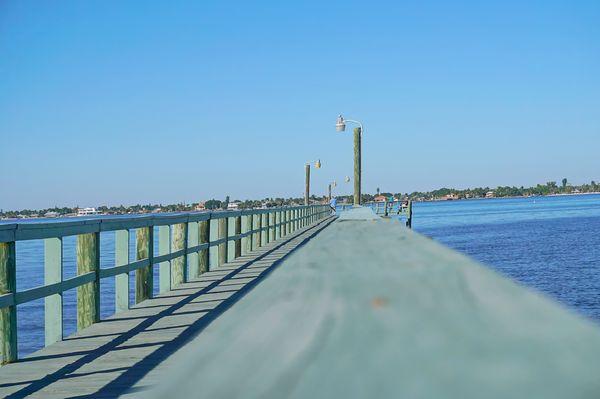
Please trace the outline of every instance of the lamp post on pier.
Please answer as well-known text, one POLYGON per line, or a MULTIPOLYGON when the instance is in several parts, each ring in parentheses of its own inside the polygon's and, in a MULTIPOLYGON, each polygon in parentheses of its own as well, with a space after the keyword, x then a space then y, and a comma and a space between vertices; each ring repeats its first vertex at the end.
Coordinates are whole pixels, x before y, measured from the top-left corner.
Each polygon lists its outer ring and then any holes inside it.
POLYGON ((361 122, 349 119, 344 119, 342 115, 339 115, 336 122, 336 131, 340 132, 344 132, 346 127, 346 122, 351 122, 359 125, 360 126, 354 129, 354 206, 360 206, 361 200, 361 145, 363 126, 361 122))
POLYGON ((310 188, 310 165, 314 162, 315 166, 315 170, 321 168, 321 162, 322 161, 318 160, 317 161, 306 162, 305 167, 305 193, 304 204, 309 206, 310 188))
POLYGON ((337 185, 336 181, 332 181, 334 182, 329 183, 328 188, 328 200, 331 201, 332 197, 332 188, 335 188, 337 185))

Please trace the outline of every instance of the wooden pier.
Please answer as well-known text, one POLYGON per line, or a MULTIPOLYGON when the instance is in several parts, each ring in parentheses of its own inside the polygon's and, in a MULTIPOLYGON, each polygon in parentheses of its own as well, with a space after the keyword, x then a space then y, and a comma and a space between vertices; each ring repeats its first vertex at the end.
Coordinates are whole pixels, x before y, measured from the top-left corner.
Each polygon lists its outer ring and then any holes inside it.
MULTIPOLYGON (((229 213, 232 222, 219 223, 228 213, 218 212, 206 219, 178 219, 134 227, 141 228, 185 223, 186 227, 168 237, 176 243, 183 234, 184 250, 172 244, 167 254, 137 253, 142 260, 115 266, 120 273, 168 261, 170 271, 174 267, 198 267, 198 274, 126 310, 91 325, 23 359, 0 367, 0 397, 61 397, 230 398, 334 398, 395 397, 418 398, 595 398, 600 396, 600 330, 598 326, 461 255, 415 233, 396 221, 385 222, 369 208, 352 208, 330 218, 327 207, 300 208, 255 214, 251 221, 235 220, 244 213, 229 213), (203 271, 199 264, 217 254, 216 266, 203 271), (201 223, 208 220, 208 226, 216 224, 216 237, 201 223), (198 228, 198 244, 189 233, 198 228), (185 255, 189 257, 181 264, 172 260, 185 255)), ((4 241, 34 237, 52 238, 58 230, 42 230, 47 232, 0 234, 4 241)), ((0 297, 9 307, 21 302, 24 294, 10 293, 0 297)), ((92 257, 81 251, 81 262, 93 266, 92 257)), ((135 234, 139 242, 151 242, 150 234, 135 234)), ((78 225, 75 234, 90 234, 78 225)), ((46 324, 47 330, 54 331, 56 326, 46 324)), ((158 237, 164 245, 170 240, 158 237)))

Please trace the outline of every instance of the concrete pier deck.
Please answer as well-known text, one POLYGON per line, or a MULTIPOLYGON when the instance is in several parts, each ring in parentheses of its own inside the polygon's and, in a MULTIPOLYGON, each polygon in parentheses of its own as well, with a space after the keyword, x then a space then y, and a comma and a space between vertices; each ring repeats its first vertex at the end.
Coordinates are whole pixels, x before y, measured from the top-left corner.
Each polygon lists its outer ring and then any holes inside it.
POLYGON ((42 398, 74 397, 213 398, 588 398, 600 398, 600 327, 544 297, 501 276, 490 269, 409 230, 396 221, 379 219, 368 209, 356 207, 335 221, 329 218, 260 249, 161 296, 93 326, 68 339, 0 369, 0 396, 12 398, 30 396, 42 398))
POLYGON ((516 284, 491 270, 392 221, 373 220, 365 209, 357 208, 345 214, 289 258, 255 290, 224 314, 188 345, 188 351, 178 354, 163 387, 153 393, 152 398, 163 398, 171 392, 180 397, 231 398, 532 398, 600 398, 600 328, 543 296, 516 284))

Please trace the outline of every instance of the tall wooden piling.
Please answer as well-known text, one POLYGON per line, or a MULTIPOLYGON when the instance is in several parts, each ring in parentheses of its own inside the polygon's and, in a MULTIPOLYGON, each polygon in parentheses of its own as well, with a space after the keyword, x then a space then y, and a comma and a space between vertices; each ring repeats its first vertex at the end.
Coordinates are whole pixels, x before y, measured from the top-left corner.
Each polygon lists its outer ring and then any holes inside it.
POLYGON ((361 132, 361 128, 358 127, 354 129, 354 205, 357 206, 361 204, 361 132))
POLYGON ((253 248, 253 235, 254 234, 250 233, 254 228, 253 219, 253 215, 247 215, 246 218, 246 231, 248 234, 246 238, 246 253, 248 253, 252 252, 253 248))
MULTIPOLYGON (((209 243, 210 233, 210 221, 208 220, 198 222, 199 234, 199 244, 205 244, 209 243)), ((210 248, 207 248, 200 251, 199 256, 199 273, 201 274, 205 273, 209 271, 209 254, 210 248)))
POLYGON ((136 260, 148 259, 150 263, 148 266, 137 269, 135 273, 135 302, 136 304, 148 299, 152 298, 153 282, 152 257, 153 247, 153 234, 152 227, 144 227, 136 229, 136 260))
POLYGON ((410 228, 412 228, 412 200, 409 200, 407 206, 407 217, 406 226, 410 228))
MULTIPOLYGON (((187 277, 187 258, 186 254, 184 254, 172 260, 171 267, 171 289, 185 282, 187 277)), ((187 223, 181 223, 173 225, 171 241, 171 251, 175 252, 186 249, 187 243, 187 223)))
POLYGON ((254 241, 253 245, 254 249, 259 249, 262 245, 261 240, 261 236, 262 232, 260 230, 262 227, 262 216, 261 214, 257 214, 254 218, 254 229, 255 229, 259 230, 254 234, 254 241))
MULTIPOLYGON (((0 309, 0 336, 1 364, 13 362, 17 360, 17 313, 16 306, 9 306, 0 309)), ((0 295, 9 294, 16 292, 16 267, 15 242, 7 242, 5 243, 0 243, 0 295)))
MULTIPOLYGON (((218 267, 228 262, 228 254, 227 241, 222 243, 218 244, 218 267)), ((219 240, 228 238, 228 217, 223 217, 218 220, 218 238, 219 240)))
POLYGON ((80 330, 90 326, 100 320, 100 304, 99 281, 99 262, 100 258, 99 243, 99 233, 89 233, 77 235, 77 274, 82 275, 92 273, 96 274, 94 280, 77 287, 77 329, 80 330))
MULTIPOLYGON (((240 235, 242 232, 242 218, 241 216, 237 216, 234 220, 234 235, 240 235)), ((234 258, 239 258, 242 254, 242 243, 241 238, 235 240, 235 245, 234 258)))

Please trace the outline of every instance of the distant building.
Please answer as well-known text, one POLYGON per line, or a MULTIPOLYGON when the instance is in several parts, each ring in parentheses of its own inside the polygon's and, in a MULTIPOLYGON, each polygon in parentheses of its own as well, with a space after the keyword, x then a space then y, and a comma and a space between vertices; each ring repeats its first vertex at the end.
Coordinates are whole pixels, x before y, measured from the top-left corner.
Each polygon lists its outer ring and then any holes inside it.
POLYGON ((59 213, 57 212, 51 211, 44 213, 44 217, 49 218, 54 218, 59 216, 59 213))
POLYGON ((91 207, 87 207, 85 208, 78 208, 77 211, 77 216, 96 215, 100 213, 96 210, 96 208, 91 207))
POLYGON ((485 196, 487 198, 494 198, 495 196, 495 195, 494 191, 488 191, 485 196))
POLYGON ((382 195, 378 195, 374 197, 374 201, 377 202, 385 202, 387 199, 388 198, 382 195))
POLYGON ((230 210, 237 210, 239 207, 239 202, 230 202, 229 204, 228 202, 227 209, 230 210))
POLYGON ((450 193, 441 198, 444 200, 458 200, 459 198, 458 194, 454 193, 450 193))
POLYGON ((197 211, 202 211, 206 209, 205 207, 205 203, 203 202, 201 202, 197 204, 194 209, 197 211))

